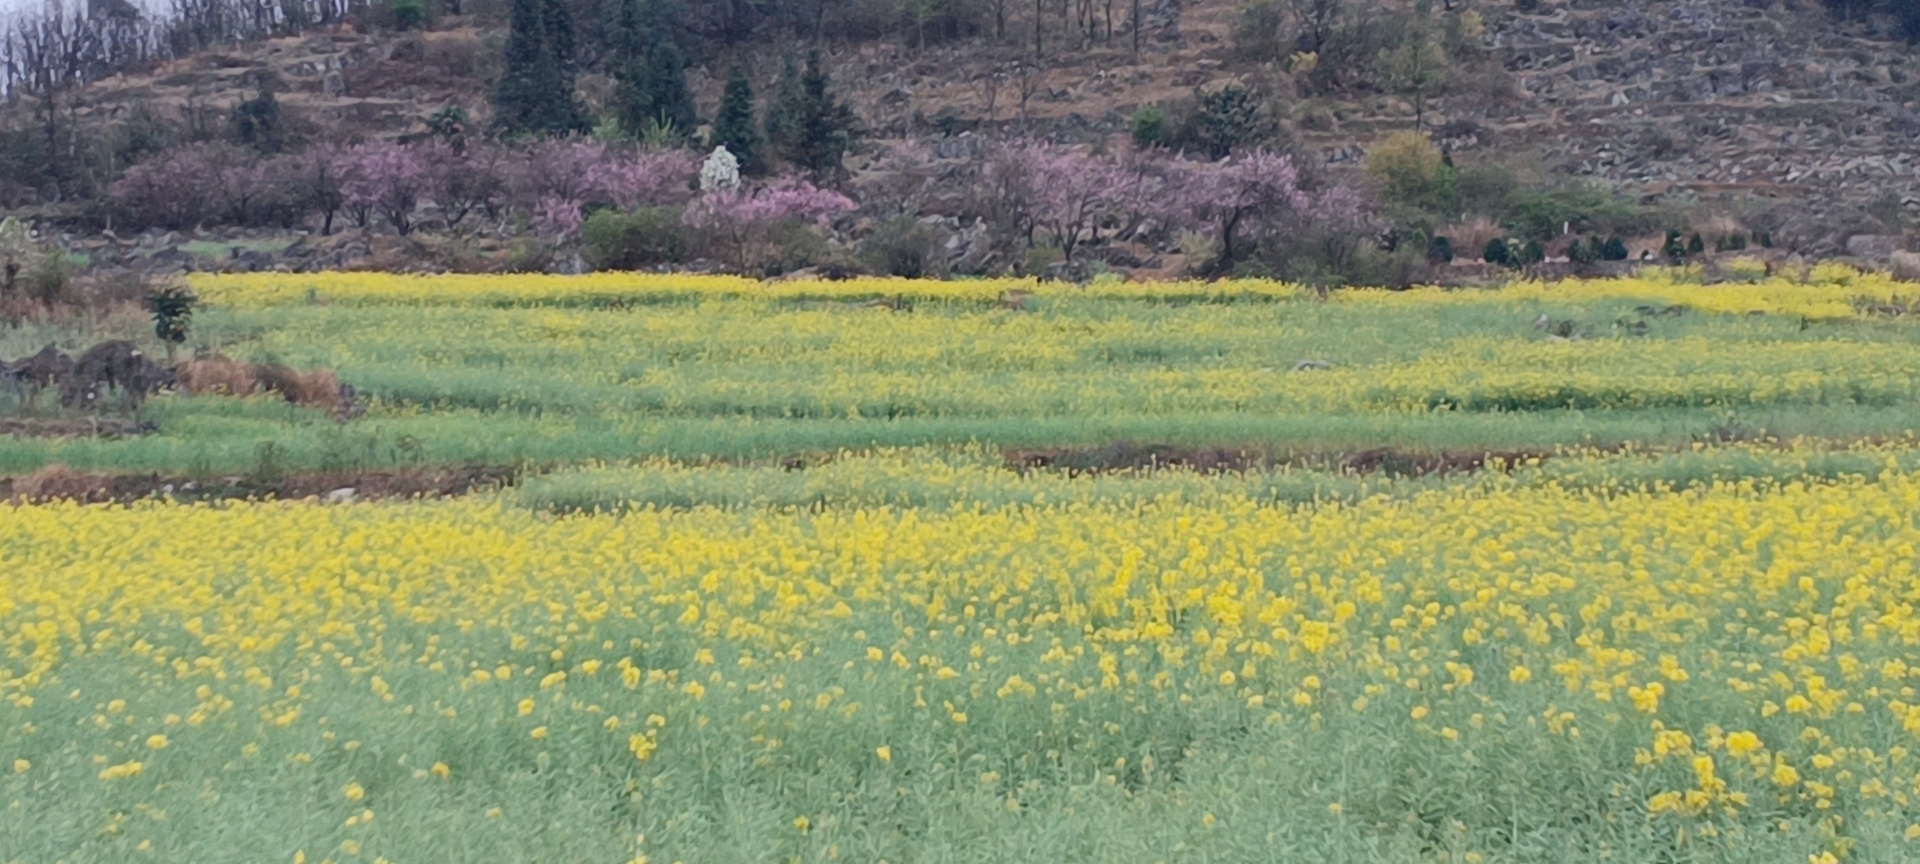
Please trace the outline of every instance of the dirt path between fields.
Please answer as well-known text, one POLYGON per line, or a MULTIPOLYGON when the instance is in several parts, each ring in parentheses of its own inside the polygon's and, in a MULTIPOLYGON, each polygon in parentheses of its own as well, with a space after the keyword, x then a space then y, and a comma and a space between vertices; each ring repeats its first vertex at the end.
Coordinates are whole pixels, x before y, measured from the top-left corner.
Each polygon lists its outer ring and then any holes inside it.
POLYGON ((1264 448, 1189 447, 1121 442, 1102 446, 1075 448, 1010 449, 1002 451, 1007 467, 1017 471, 1052 470, 1078 475, 1176 468, 1205 473, 1228 473, 1288 466, 1345 473, 1411 477, 1473 473, 1496 465, 1503 471, 1530 459, 1544 461, 1554 455, 1544 451, 1460 449, 1434 452, 1391 448, 1372 448, 1353 452, 1299 451, 1264 448))
POLYGON ((278 478, 239 476, 200 478, 154 474, 114 474, 80 471, 56 464, 22 477, 0 479, 0 501, 17 504, 64 500, 86 503, 127 503, 148 499, 170 499, 181 502, 232 500, 317 500, 334 504, 371 500, 450 497, 512 485, 522 471, 510 466, 437 467, 388 471, 326 472, 293 474, 278 478))

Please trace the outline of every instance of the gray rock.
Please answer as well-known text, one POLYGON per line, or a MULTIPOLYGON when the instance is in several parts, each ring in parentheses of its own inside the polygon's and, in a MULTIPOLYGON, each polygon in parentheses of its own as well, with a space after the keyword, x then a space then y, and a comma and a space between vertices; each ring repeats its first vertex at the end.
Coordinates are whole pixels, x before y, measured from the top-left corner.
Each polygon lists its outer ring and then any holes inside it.
POLYGON ((1888 259, 1896 252, 1901 251, 1901 237, 1894 235, 1876 235, 1856 234, 1847 238, 1844 247, 1848 255, 1859 258, 1878 260, 1888 259))

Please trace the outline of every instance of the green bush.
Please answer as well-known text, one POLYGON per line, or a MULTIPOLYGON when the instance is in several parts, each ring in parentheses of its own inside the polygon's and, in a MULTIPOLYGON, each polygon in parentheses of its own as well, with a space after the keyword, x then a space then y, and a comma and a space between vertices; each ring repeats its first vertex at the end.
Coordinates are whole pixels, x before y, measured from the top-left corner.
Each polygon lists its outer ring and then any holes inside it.
POLYGON ((1437 265, 1447 264, 1454 260, 1455 256, 1450 239, 1445 236, 1435 236, 1429 241, 1427 249, 1427 259, 1430 264, 1437 265))
POLYGON ((21 276, 27 296, 47 308, 72 304, 76 298, 72 289, 72 264, 67 255, 56 250, 42 256, 28 269, 21 276))
POLYGON ((1507 205, 1505 224, 1518 237, 1546 240, 1559 236, 1566 231, 1580 233, 1601 231, 1639 233, 1649 215, 1635 203, 1611 191, 1585 185, 1566 188, 1521 190, 1512 195, 1507 205))
POLYGON ((1355 249, 1351 259, 1333 281, 1341 284, 1385 288, 1397 290, 1409 288, 1429 280, 1430 266, 1424 249, 1408 244, 1387 251, 1371 243, 1366 243, 1355 249))
POLYGON ((390 0, 388 7, 388 15, 394 28, 402 30, 423 29, 430 23, 432 15, 431 9, 421 0, 390 0))
POLYGON ((938 278, 945 275, 946 256, 939 231, 911 216, 902 216, 879 223, 860 244, 859 251, 862 263, 873 272, 907 278, 938 278))
POLYGON ((1629 251, 1624 241, 1617 235, 1613 235, 1606 240, 1600 251, 1600 259, 1608 261, 1626 261, 1629 257, 1629 251))
POLYGON ((1668 229, 1662 247, 1662 254, 1667 258, 1673 261, 1678 261, 1686 256, 1686 248, 1679 231, 1675 229, 1668 229))
POLYGON ((631 214, 604 208, 589 215, 581 229, 587 261, 597 269, 628 270, 663 264, 679 263, 685 259, 688 245, 685 229, 681 223, 681 209, 673 207, 642 208, 631 214))
POLYGON ((1482 258, 1486 263, 1505 266, 1512 263, 1513 256, 1507 239, 1503 237, 1490 239, 1483 250, 1482 258))
POLYGON ((1452 210, 1457 171, 1425 134, 1409 131, 1392 133, 1377 144, 1367 156, 1363 169, 1389 203, 1437 212, 1452 210))
POLYGON ((1255 93, 1240 84, 1231 83, 1212 91, 1200 90, 1195 92, 1195 107, 1179 137, 1178 143, 1202 153, 1211 159, 1221 159, 1236 151, 1263 143, 1270 133, 1264 111, 1255 93))
POLYGON ((1164 147, 1167 143, 1168 134, 1165 116, 1157 106, 1147 105, 1136 111, 1131 119, 1131 135, 1136 148, 1145 149, 1164 147))
POLYGON ((271 90, 262 89, 257 96, 239 103, 229 119, 230 137, 238 144, 269 154, 280 153, 288 144, 281 111, 271 90))

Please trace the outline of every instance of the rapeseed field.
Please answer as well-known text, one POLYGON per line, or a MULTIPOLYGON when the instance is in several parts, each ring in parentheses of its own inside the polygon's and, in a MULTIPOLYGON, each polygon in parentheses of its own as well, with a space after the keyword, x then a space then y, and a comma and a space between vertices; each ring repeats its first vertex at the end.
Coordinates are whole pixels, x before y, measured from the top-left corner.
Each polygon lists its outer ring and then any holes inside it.
MULTIPOLYGON (((155 399, 160 418, 240 449, 305 433, 322 457, 346 435, 388 436, 461 427, 503 456, 502 429, 548 443, 546 463, 515 487, 456 499, 0 504, 0 862, 84 861, 1165 862, 1909 861, 1920 855, 1920 441, 1911 436, 1917 357, 1910 327, 1869 307, 1898 300, 1895 283, 1829 268, 1810 280, 1699 287, 1677 275, 1472 292, 1309 292, 1275 284, 1062 286, 1001 283, 757 283, 698 277, 507 278, 269 275, 201 278, 203 337, 303 365, 325 363, 370 394, 367 417, 343 424, 260 402, 155 399), (1194 442, 1329 455, 1204 473, 1176 467, 1069 473, 1004 457, 1000 445, 1095 445, 1174 428, 1194 442), (1364 446, 1494 447, 1529 445, 1455 474, 1365 474, 1330 456, 1364 446)), ((77 456, 163 467, 220 451, 149 440, 6 450, 17 463, 77 456)), ((426 443, 405 458, 452 462, 470 450, 426 443)))
MULTIPOLYGON (((1889 467, 1874 477, 1581 490, 1556 479, 1475 481, 1321 507, 1266 504, 1194 475, 1183 492, 1044 478, 1046 500, 994 505, 960 496, 941 506, 635 508, 620 514, 547 516, 504 498, 342 506, 293 503, 14 508, 0 525, 4 651, 0 852, 9 860, 191 859, 584 860, 1133 860, 1127 850, 1225 860, 1365 859, 1694 860, 1906 859, 1920 830, 1920 697, 1915 697, 1920 477, 1886 447, 1855 452, 1889 467)), ((931 458, 906 453, 845 470, 881 473, 931 458)), ((1025 483, 1005 469, 970 471, 981 488, 1025 483)), ((1589 472, 1626 457, 1583 456, 1589 472)))

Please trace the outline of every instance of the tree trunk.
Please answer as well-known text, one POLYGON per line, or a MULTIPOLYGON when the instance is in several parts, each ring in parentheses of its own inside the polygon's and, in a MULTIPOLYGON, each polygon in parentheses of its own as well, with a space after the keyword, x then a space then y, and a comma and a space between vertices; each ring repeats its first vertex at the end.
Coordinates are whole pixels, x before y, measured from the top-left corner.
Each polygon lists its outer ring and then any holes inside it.
POLYGON ((1035 56, 1036 60, 1042 56, 1043 52, 1042 46, 1043 30, 1043 8, 1044 0, 1034 0, 1034 16, 1033 20, 1035 56))
POLYGON ((1132 31, 1133 53, 1137 59, 1141 48, 1141 31, 1143 26, 1142 17, 1142 0, 1132 0, 1132 31))

